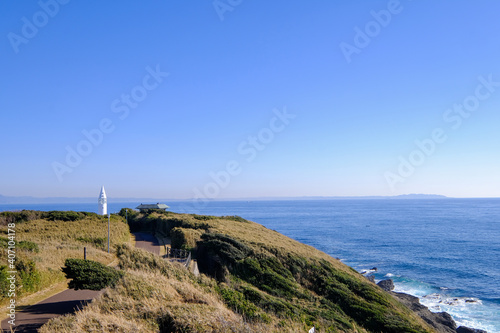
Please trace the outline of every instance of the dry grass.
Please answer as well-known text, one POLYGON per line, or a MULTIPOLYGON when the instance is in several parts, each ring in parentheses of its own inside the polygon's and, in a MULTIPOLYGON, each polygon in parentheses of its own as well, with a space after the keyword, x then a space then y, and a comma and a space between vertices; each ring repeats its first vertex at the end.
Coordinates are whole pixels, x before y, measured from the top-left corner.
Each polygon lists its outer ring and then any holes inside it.
MULTIPOLYGON (((311 247, 298 242, 258 224, 240 219, 208 217, 169 213, 155 213, 148 216, 141 222, 150 221, 156 230, 167 235, 175 228, 191 229, 219 237, 213 238, 214 244, 235 245, 225 255, 229 257, 249 248, 245 257, 236 260, 231 272, 225 267, 229 277, 224 281, 217 281, 204 275, 196 277, 179 264, 168 262, 153 254, 124 245, 119 245, 116 252, 125 275, 114 288, 110 288, 81 311, 75 314, 53 319, 41 328, 40 332, 274 332, 307 332, 312 322, 320 327, 321 331, 359 333, 386 331, 377 328, 368 329, 362 319, 356 317, 357 306, 367 307, 361 311, 387 316, 387 320, 402 324, 405 329, 390 332, 432 332, 423 322, 407 309, 371 284, 363 277, 337 260, 311 247), (301 272, 292 275, 288 269, 303 264, 301 272), (245 275, 235 270, 235 266, 260 275, 245 275), (254 276, 267 277, 266 281, 254 280, 254 276), (344 298, 339 303, 333 295, 344 298), (277 288, 265 288, 266 284, 277 288)), ((48 231, 47 246, 62 246, 61 250, 72 252, 72 247, 78 246, 78 234, 67 231, 59 233, 65 236, 52 240, 52 234, 48 231)), ((92 233, 96 230, 89 230, 89 237, 102 237, 92 233)), ((104 253, 102 260, 108 259, 104 253)), ((50 226, 42 223, 43 228, 50 226)))
MULTIPOLYGON (((107 253, 107 246, 102 247, 102 240, 107 238, 107 219, 96 216, 88 216, 80 220, 74 221, 51 221, 43 218, 16 224, 16 242, 27 241, 37 243, 40 252, 22 251, 17 251, 17 258, 35 261, 36 268, 40 275, 40 281, 34 293, 66 280, 61 268, 66 258, 83 258, 85 246, 87 250, 87 258, 105 264, 111 263, 115 258, 113 253, 107 253), (99 242, 93 242, 96 238, 99 242)), ((121 217, 111 216, 111 245, 130 241, 130 234, 128 228, 121 217)), ((1 232, 5 232, 6 227, 2 226, 1 232)), ((31 293, 23 292, 24 297, 31 293)), ((2 262, 7 262, 2 256, 2 262)))
MULTIPOLYGON (((103 247, 86 240, 99 239, 107 239, 107 219, 99 219, 91 217, 76 221, 57 221, 37 220, 18 224, 16 228, 17 232, 18 241, 26 240, 37 243, 40 249, 40 253, 32 255, 32 259, 36 262, 39 269, 47 270, 52 269, 58 270, 63 264, 66 258, 83 258, 83 251, 85 246, 87 249, 87 258, 104 263, 110 263, 114 258, 114 254, 107 254, 107 246, 103 247)), ((130 239, 128 227, 119 217, 112 217, 110 226, 111 242, 111 248, 116 244, 126 242, 130 239)))
MULTIPOLYGON (((359 322, 377 332, 384 326, 392 332, 431 332, 432 330, 424 321, 400 303, 369 282, 361 275, 338 260, 310 246, 303 244, 259 224, 236 217, 222 217, 169 213, 154 213, 143 217, 142 223, 151 221, 152 230, 167 232, 176 228, 201 230, 214 236, 204 239, 202 245, 213 240, 210 246, 215 246, 220 253, 215 252, 210 255, 217 263, 222 255, 225 266, 220 272, 216 266, 205 267, 213 276, 228 284, 219 284, 221 295, 228 306, 234 309, 242 309, 247 318, 257 318, 257 321, 269 322, 276 327, 278 323, 286 322, 285 327, 314 322, 323 328, 349 332, 366 332, 359 322), (376 324, 369 320, 372 316, 377 317, 376 324), (238 241, 241 245, 234 244, 232 240, 238 241), (257 278, 252 278, 252 274, 256 274, 257 278), (250 253, 245 247, 251 248, 250 253)), ((203 256, 205 260, 210 258, 203 256)))
MULTIPOLYGON (((73 315, 53 319, 39 330, 43 333, 56 332, 198 332, 254 332, 275 331, 273 325, 257 324, 246 323, 241 316, 228 309, 213 290, 214 281, 206 277, 198 279, 188 272, 182 266, 163 261, 158 261, 154 255, 142 251, 125 248, 126 255, 120 257, 122 266, 137 267, 141 269, 127 269, 125 276, 116 287, 107 291, 83 310, 73 315), (132 260, 141 262, 128 262, 132 260)), ((282 332, 295 332, 303 330, 290 323, 289 328, 276 330, 282 332)))

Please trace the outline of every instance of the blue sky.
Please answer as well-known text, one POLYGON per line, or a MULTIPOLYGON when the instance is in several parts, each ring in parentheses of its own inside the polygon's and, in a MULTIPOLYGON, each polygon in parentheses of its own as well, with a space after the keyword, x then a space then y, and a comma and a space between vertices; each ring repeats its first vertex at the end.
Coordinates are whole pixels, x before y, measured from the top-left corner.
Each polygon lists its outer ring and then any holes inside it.
POLYGON ((110 197, 203 198, 207 197, 332 196, 394 195, 409 193, 433 193, 459 197, 500 197, 500 72, 499 5, 496 1, 283 1, 168 1, 91 1, 45 0, 37 1, 4 1, 0 3, 1 136, 0 194, 12 196, 97 196, 102 184, 110 197))

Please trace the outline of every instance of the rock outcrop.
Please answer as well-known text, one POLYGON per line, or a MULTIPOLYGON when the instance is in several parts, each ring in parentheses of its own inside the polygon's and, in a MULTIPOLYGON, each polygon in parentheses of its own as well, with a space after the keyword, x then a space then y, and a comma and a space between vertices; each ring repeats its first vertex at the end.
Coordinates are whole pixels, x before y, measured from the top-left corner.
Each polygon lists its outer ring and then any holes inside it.
POLYGON ((482 330, 469 328, 464 326, 461 326, 457 328, 456 332, 459 333, 487 333, 486 331, 482 330))
POLYGON ((385 280, 383 280, 378 283, 377 285, 384 290, 389 292, 390 291, 394 290, 395 286, 394 285, 393 280, 389 279, 385 280))
POLYGON ((441 333, 456 333, 457 326, 455 322, 451 316, 447 312, 434 313, 430 311, 427 307, 421 304, 419 298, 414 296, 403 293, 390 292, 390 294, 397 298, 401 302, 413 311, 418 315, 438 332, 441 333))

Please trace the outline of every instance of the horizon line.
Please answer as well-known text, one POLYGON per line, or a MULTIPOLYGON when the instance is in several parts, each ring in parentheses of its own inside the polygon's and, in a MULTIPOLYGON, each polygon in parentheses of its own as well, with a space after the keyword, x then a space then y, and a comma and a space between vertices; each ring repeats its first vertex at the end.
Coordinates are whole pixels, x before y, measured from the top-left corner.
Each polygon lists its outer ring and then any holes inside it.
MULTIPOLYGON (((404 199, 404 198, 415 199, 496 199, 500 198, 492 196, 466 197, 453 197, 437 194, 432 194, 410 193, 411 194, 388 195, 348 195, 344 196, 340 195, 334 195, 330 196, 326 195, 287 196, 269 196, 247 197, 231 197, 209 198, 176 198, 142 197, 112 197, 108 198, 108 203, 110 199, 113 202, 120 202, 120 200, 131 201, 205 201, 246 201, 257 200, 261 201, 282 200, 308 200, 321 199, 325 200, 330 199, 384 199, 395 198, 404 199)), ((0 194, 0 199, 20 200, 24 199, 45 201, 50 200, 80 200, 91 201, 95 199, 94 197, 69 197, 59 196, 48 197, 26 196, 5 196, 0 194)))

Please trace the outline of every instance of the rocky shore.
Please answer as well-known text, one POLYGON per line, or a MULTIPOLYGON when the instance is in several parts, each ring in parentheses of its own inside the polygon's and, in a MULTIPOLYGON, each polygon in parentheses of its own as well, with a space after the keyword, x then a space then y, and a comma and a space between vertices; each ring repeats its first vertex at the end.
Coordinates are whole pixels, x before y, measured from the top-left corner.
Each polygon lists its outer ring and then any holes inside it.
MULTIPOLYGON (((451 315, 446 312, 433 313, 425 306, 421 304, 419 298, 408 294, 394 292, 394 282, 390 279, 379 281, 377 284, 380 288, 387 292, 413 311, 432 327, 439 333, 487 333, 486 331, 462 326, 458 327, 456 323, 451 316, 451 315)), ((373 276, 366 276, 369 280, 375 283, 373 276)))

